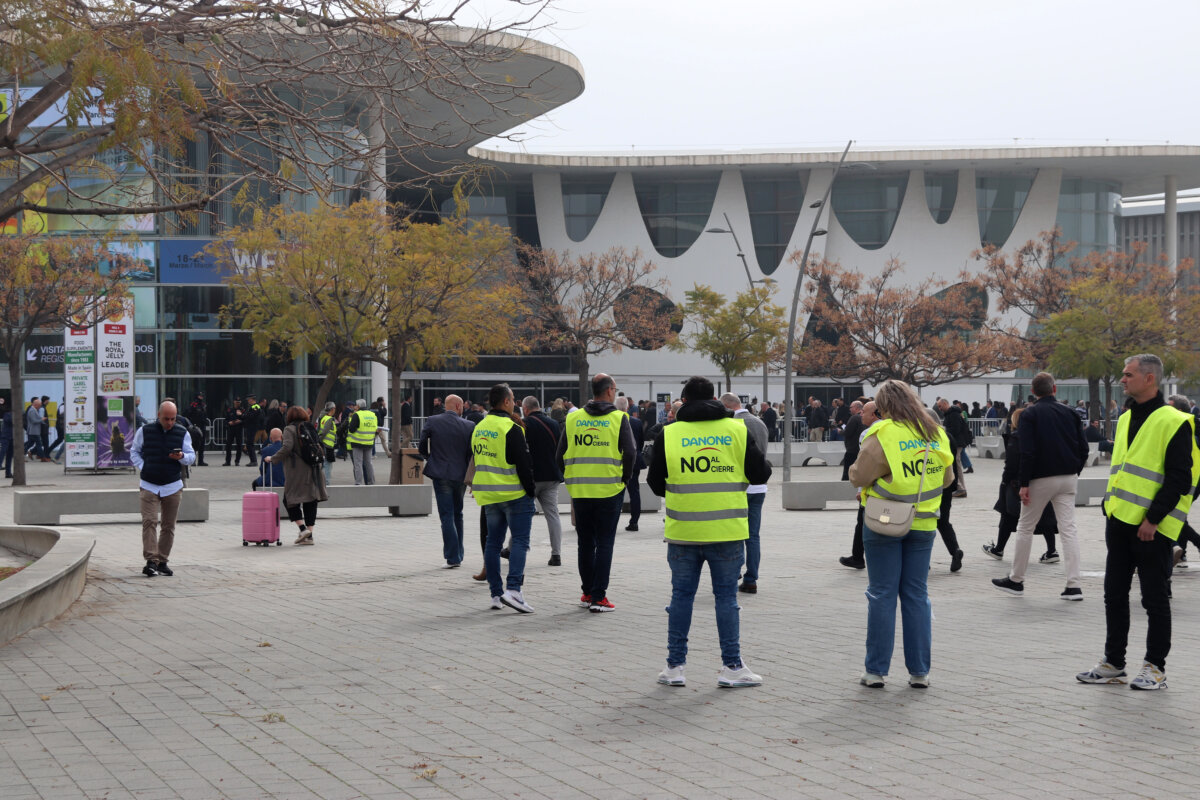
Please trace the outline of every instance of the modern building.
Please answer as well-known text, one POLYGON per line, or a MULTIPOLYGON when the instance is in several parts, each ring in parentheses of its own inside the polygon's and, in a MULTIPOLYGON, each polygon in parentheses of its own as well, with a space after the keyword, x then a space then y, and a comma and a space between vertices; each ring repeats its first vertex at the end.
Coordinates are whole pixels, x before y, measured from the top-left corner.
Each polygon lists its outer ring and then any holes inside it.
MULTIPOLYGON (((798 270, 790 256, 804 249, 815 214, 826 233, 814 241, 813 251, 869 273, 896 257, 914 282, 930 274, 949 280, 978 266, 972 254, 986 243, 1013 248, 1057 225, 1084 249, 1121 248, 1133 234, 1132 226, 1158 220, 1159 239, 1182 242, 1172 260, 1200 248, 1200 198, 1188 198, 1177 214, 1175 202, 1179 189, 1200 188, 1200 146, 1161 145, 1140 147, 1080 147, 853 149, 833 186, 828 207, 813 207, 828 188, 841 153, 808 151, 562 155, 531 155, 463 147, 454 154, 490 168, 484 187, 470 198, 470 214, 507 225, 519 238, 539 246, 578 253, 635 248, 655 259, 669 299, 677 301, 695 284, 706 284, 729 296, 747 287, 747 279, 774 278, 779 305, 789 305, 798 270), (1158 216, 1120 198, 1165 192, 1165 212, 1158 216)), ((168 217, 134 220, 142 238, 135 254, 146 266, 133 290, 136 304, 137 390, 146 409, 168 393, 185 400, 204 390, 214 410, 233 395, 248 393, 297 400, 313 396, 322 375, 314 357, 282 363, 253 354, 248 331, 229 328, 219 314, 229 295, 202 249, 232 217, 228 207, 180 230, 168 217)), ((407 373, 402 377, 416 390, 420 414, 434 396, 454 391, 479 400, 494 381, 508 380, 519 395, 575 396, 576 366, 566 353, 485 355, 472 369, 407 373)), ((537 78, 523 105, 507 108, 504 130, 575 99, 583 92, 583 69, 569 52, 527 40, 514 49, 508 70, 537 78)), ((629 348, 593 358, 589 369, 614 374, 625 392, 638 398, 677 393, 682 380, 697 372, 716 376, 717 370, 699 354, 629 348)), ((61 370, 54 349, 62 337, 47 336, 27 352, 28 393, 57 395, 61 370)), ((378 365, 366 364, 335 391, 336 399, 385 395, 388 377, 378 365)), ((783 375, 757 373, 736 378, 731 390, 750 397, 782 400, 783 375)), ((1009 396, 1015 377, 1003 375, 958 386, 952 394, 967 401, 1009 396)), ((449 186, 430 197, 396 191, 389 197, 432 215, 444 210, 451 194, 449 186)), ((857 391, 818 379, 798 378, 796 392, 826 397, 857 391)), ((403 177, 404 166, 389 159, 391 177, 403 177)), ((189 166, 203 168, 198 147, 189 166)))

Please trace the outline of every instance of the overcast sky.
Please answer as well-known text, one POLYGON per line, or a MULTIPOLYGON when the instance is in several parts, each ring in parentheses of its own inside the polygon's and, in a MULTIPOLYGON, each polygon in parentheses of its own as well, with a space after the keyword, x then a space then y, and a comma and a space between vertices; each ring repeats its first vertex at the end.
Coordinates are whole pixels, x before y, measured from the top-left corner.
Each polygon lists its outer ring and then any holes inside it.
MULTIPOLYGON (((1197 35, 1200 31, 1200 3, 1195 0, 1005 0, 991 3, 966 0, 739 0, 558 0, 536 38, 572 51, 583 64, 587 85, 581 97, 521 129, 529 152, 770 148, 838 148, 853 137, 857 147, 931 145, 1110 143, 1200 143, 1200 104, 1195 101, 1197 35)), ((492 140, 487 146, 509 149, 515 145, 492 140)))

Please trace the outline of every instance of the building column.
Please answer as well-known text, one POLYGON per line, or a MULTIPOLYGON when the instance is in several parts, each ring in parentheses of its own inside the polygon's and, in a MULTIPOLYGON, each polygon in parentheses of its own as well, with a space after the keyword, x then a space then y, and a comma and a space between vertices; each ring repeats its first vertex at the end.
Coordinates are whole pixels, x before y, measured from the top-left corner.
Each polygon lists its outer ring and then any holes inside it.
MULTIPOLYGON (((383 203, 387 201, 386 180, 386 141, 382 111, 376 108, 370 116, 368 133, 368 145, 369 159, 367 185, 369 196, 372 201, 383 203)), ((373 361, 370 365, 370 381, 369 402, 379 397, 385 397, 390 404, 388 368, 384 365, 373 361)), ((398 413, 398 409, 390 409, 390 413, 398 413)))
POLYGON ((1178 245, 1179 239, 1177 209, 1177 178, 1173 174, 1165 177, 1164 218, 1164 245, 1163 252, 1165 253, 1168 267, 1175 268, 1178 264, 1178 245))

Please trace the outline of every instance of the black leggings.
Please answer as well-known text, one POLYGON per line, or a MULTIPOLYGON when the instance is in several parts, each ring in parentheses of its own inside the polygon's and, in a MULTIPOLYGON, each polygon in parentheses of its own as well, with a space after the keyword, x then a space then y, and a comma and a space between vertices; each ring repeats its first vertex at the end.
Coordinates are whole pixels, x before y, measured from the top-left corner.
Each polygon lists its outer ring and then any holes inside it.
POLYGON ((314 500, 297 505, 287 505, 286 508, 289 520, 293 522, 297 522, 301 520, 302 516, 307 527, 314 527, 317 515, 317 506, 319 501, 314 500))

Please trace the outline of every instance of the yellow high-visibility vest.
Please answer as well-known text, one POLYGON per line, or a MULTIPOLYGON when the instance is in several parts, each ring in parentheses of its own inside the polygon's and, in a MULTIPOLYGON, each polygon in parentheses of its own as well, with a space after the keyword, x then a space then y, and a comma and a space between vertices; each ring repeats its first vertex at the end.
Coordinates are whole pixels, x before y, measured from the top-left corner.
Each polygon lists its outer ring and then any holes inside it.
POLYGON ((1171 540, 1177 540, 1187 519, 1194 489, 1200 477, 1200 454, 1195 443, 1195 418, 1165 404, 1150 414, 1143 423, 1130 446, 1128 434, 1131 412, 1127 411, 1119 417, 1114 441, 1111 469, 1104 502, 1105 514, 1132 525, 1140 525, 1165 479, 1165 457, 1167 445, 1182 425, 1188 425, 1192 456, 1191 473, 1191 488, 1183 493, 1175 507, 1159 522, 1158 531, 1171 540))
POLYGON ((356 410, 355 415, 359 423, 356 430, 347 432, 347 439, 350 444, 362 446, 371 446, 375 438, 378 425, 378 418, 372 410, 356 410))
POLYGON ((731 418, 715 420, 692 422, 677 421, 663 428, 662 437, 667 468, 665 500, 665 538, 670 541, 701 543, 745 540, 749 538, 747 489, 749 485, 744 468, 748 430, 742 421, 731 418))
POLYGON ((877 421, 864 435, 863 441, 872 436, 877 437, 889 466, 890 480, 880 479, 870 486, 864 488, 862 502, 865 506, 867 495, 907 503, 915 503, 912 530, 933 531, 940 516, 940 507, 945 471, 954 462, 949 439, 944 429, 939 428, 937 438, 933 441, 927 440, 907 425, 888 419, 877 421), (922 487, 922 470, 926 473, 922 487), (928 452, 928 467, 925 466, 928 452))
POLYGON ((472 484, 475 500, 480 506, 511 501, 525 496, 525 490, 520 481, 514 464, 510 462, 506 450, 507 435, 515 424, 507 415, 489 414, 474 427, 471 438, 472 450, 475 462, 475 473, 472 484))
POLYGON ((618 410, 599 416, 592 416, 582 409, 576 409, 567 416, 564 427, 567 444, 564 456, 565 483, 571 498, 607 498, 625 491, 622 476, 622 460, 619 448, 619 435, 626 413, 618 410))

